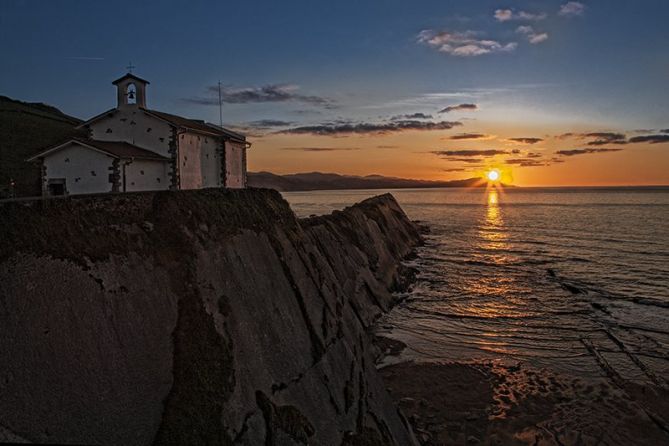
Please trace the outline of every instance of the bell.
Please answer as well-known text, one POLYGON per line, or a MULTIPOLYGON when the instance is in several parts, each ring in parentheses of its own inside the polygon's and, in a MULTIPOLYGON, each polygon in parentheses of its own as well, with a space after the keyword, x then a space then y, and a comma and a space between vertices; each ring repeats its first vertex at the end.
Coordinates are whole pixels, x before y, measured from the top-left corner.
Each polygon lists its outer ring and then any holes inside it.
POLYGON ((134 91, 130 91, 128 94, 128 98, 131 99, 135 99, 135 93, 134 91))

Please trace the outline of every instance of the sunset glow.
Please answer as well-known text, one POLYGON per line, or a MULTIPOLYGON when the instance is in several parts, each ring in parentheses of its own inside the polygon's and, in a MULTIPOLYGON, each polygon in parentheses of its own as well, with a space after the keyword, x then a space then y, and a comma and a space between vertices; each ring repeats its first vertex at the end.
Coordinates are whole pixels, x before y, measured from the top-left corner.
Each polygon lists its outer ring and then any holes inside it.
POLYGON ((486 176, 489 181, 494 182, 498 181, 500 178, 500 174, 498 170, 492 170, 488 172, 486 176))
POLYGON ((68 8, 57 2, 23 1, 3 3, 5 36, 19 36, 29 27, 33 37, 3 46, 3 60, 12 61, 12 70, 0 70, 2 95, 55 105, 68 114, 82 119, 97 115, 103 106, 116 100, 108 80, 117 76, 132 59, 136 75, 152 80, 148 108, 223 125, 248 136, 253 145, 248 152, 248 170, 285 174, 301 172, 329 172, 356 176, 377 175, 428 180, 490 179, 485 175, 493 166, 499 169, 499 181, 520 186, 669 185, 669 93, 666 84, 669 29, 662 20, 669 15, 668 2, 656 2, 647 8, 636 2, 565 2, 575 7, 565 14, 560 2, 519 0, 512 5, 492 2, 449 2, 429 0, 415 4, 393 0, 380 13, 374 2, 341 1, 323 5, 299 0, 286 5, 252 0, 227 7, 222 3, 191 9, 189 24, 161 9, 123 0, 115 8, 134 11, 130 18, 114 17, 94 1, 68 8), (126 25, 142 30, 147 39, 107 39, 126 25), (81 22, 99 24, 79 47, 69 43, 81 39, 81 22), (173 54, 187 55, 175 68, 173 54), (56 73, 47 82, 42 73, 56 73), (217 20, 226 16, 225 29, 217 20), (168 33, 180 28, 179 37, 168 33))

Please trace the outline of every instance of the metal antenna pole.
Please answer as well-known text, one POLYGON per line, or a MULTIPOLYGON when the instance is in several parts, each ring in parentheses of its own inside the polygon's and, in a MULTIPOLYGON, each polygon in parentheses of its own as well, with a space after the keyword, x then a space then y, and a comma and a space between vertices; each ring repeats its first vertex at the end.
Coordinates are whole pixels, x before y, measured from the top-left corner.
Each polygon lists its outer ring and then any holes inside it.
POLYGON ((222 98, 221 87, 221 83, 219 80, 218 85, 219 107, 219 119, 220 127, 222 127, 222 98))

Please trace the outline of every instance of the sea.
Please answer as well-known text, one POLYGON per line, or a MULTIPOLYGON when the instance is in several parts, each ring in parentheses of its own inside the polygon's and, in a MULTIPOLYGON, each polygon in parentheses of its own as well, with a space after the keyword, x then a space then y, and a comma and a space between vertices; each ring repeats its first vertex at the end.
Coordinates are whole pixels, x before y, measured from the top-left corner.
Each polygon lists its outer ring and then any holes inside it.
POLYGON ((406 262, 417 270, 417 280, 400 304, 378 322, 378 333, 406 343, 403 360, 444 361, 506 360, 586 377, 613 373, 632 383, 666 385, 669 374, 669 188, 488 188, 469 188, 290 192, 282 193, 298 216, 323 215, 381 193, 391 192, 409 217, 430 228, 415 258, 406 262))

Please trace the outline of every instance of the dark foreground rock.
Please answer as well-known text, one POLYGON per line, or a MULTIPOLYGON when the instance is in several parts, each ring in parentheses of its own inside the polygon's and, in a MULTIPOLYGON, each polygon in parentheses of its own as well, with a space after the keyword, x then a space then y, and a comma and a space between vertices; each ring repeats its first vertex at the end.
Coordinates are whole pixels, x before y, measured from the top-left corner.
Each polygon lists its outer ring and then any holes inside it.
POLYGON ((668 431, 661 416, 669 411, 669 392, 666 388, 633 384, 617 385, 602 377, 577 377, 515 364, 504 364, 497 361, 463 363, 407 362, 391 365, 380 370, 387 388, 411 423, 418 438, 423 446, 489 445, 494 446, 520 446, 539 445, 543 446, 612 445, 618 446, 667 444, 668 431))
POLYGON ((375 371, 372 346, 365 332, 375 318, 393 305, 392 289, 402 284, 401 261, 421 239, 390 194, 377 197, 327 217, 298 220, 278 193, 264 190, 229 191, 207 190, 172 193, 149 193, 4 204, 0 208, 0 433, 9 438, 37 442, 102 444, 407 445, 416 443, 375 371))

